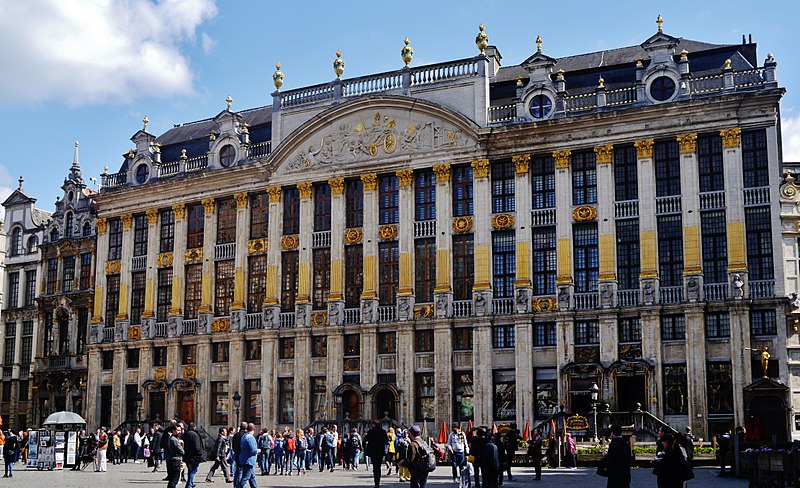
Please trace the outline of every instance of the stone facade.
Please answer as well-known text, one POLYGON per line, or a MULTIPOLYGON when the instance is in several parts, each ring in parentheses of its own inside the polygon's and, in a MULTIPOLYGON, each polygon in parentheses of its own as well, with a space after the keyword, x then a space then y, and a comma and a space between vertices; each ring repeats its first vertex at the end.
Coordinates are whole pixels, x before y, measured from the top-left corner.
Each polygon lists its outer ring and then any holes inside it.
POLYGON ((179 126, 157 137, 142 128, 118 173, 106 174, 98 203, 97 269, 86 409, 90 424, 112 424, 134 418, 134 396, 143 393, 142 415, 148 418, 180 416, 207 425, 231 424, 234 415, 258 419, 262 425, 306 425, 314 420, 392 417, 408 424, 417 420, 538 423, 559 409, 586 411, 590 384, 600 385, 600 397, 618 411, 640 408, 707 439, 719 428, 747 423, 742 391, 758 377, 749 348, 770 347, 769 377, 788 385, 783 269, 765 272, 763 264, 782 255, 779 232, 777 112, 781 96, 771 56, 757 69, 755 45, 712 45, 666 35, 660 30, 640 45, 618 50, 600 67, 593 54, 554 60, 539 50, 519 65, 502 67, 497 49, 479 42, 480 57, 421 67, 282 92, 283 73, 277 72, 272 106, 235 112, 231 103, 213 119, 179 126), (148 223, 143 283, 136 286, 133 221, 144 214, 148 223), (755 224, 768 245, 752 250, 746 235, 755 224), (135 348, 138 362, 131 367, 125 360, 135 348))

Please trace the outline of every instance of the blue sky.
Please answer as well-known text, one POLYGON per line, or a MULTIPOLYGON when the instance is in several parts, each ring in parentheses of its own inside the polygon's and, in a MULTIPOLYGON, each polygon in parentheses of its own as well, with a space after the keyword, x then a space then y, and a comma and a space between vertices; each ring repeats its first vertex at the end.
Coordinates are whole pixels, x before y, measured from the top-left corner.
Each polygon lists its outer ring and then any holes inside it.
POLYGON ((272 77, 277 61, 286 75, 284 90, 332 80, 334 52, 341 48, 346 65, 345 78, 401 68, 400 50, 407 35, 415 51, 413 66, 473 56, 477 51, 473 42, 481 21, 503 57, 503 65, 517 64, 534 52, 536 35, 542 35, 544 53, 556 57, 639 44, 656 31, 655 18, 661 13, 667 34, 715 43, 740 43, 742 34, 751 34, 758 44, 760 61, 771 51, 778 63, 778 82, 788 90, 782 104, 785 160, 800 161, 800 92, 800 53, 789 29, 796 29, 800 2, 696 1, 543 2, 494 0, 447 2, 282 2, 215 0, 29 0, 0 0, 0 125, 0 199, 17 187, 16 179, 22 174, 26 193, 37 198, 39 207, 51 210, 72 160, 74 140, 80 140, 80 160, 85 178, 98 175, 106 165, 115 172, 145 114, 150 119, 149 131, 160 135, 172 125, 214 116, 225 107, 225 97, 232 95, 234 110, 271 104, 272 77))

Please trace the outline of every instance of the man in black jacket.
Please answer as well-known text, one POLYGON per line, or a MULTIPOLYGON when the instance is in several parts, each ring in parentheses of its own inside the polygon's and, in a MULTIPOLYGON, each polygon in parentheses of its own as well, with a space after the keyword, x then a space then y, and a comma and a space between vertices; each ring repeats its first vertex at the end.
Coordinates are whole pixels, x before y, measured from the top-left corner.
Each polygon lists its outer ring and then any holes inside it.
POLYGON ((486 432, 482 426, 473 430, 471 434, 470 447, 470 451, 474 457, 473 467, 474 471, 474 484, 475 488, 480 488, 481 484, 480 481, 482 473, 485 479, 485 473, 483 472, 482 459, 484 448, 487 442, 486 439, 486 432))
POLYGON ((234 486, 238 486, 240 477, 241 476, 237 461, 241 448, 241 442, 242 438, 247 432, 248 425, 247 422, 242 422, 241 421, 238 432, 233 436, 231 449, 233 450, 233 472, 234 486))
POLYGON ((194 422, 190 422, 188 429, 183 436, 184 446, 184 455, 183 459, 187 467, 187 477, 186 488, 192 488, 195 486, 194 479, 200 465, 205 459, 205 453, 200 436, 196 431, 194 422))
POLYGON ((155 423, 153 427, 155 429, 152 440, 150 444, 151 446, 153 463, 154 467, 153 472, 157 472, 160 465, 162 452, 161 441, 163 437, 164 433, 163 429, 159 423, 155 423))
POLYGON ((607 467, 608 477, 607 484, 607 488, 629 488, 631 483, 631 448, 628 438, 622 436, 622 430, 620 425, 615 424, 610 426, 611 436, 611 441, 609 445, 608 452, 603 461, 607 467))
POLYGON ((219 435, 213 448, 212 454, 214 462, 206 478, 206 482, 209 483, 213 482, 212 478, 217 469, 220 467, 228 484, 233 482, 228 469, 227 456, 229 449, 229 441, 226 428, 219 428, 219 435))
POLYGON ((364 438, 365 448, 365 454, 370 457, 372 463, 373 469, 374 484, 375 488, 379 488, 380 484, 381 472, 383 458, 386 452, 386 448, 390 442, 386 431, 382 429, 380 422, 376 420, 372 422, 372 428, 369 430, 364 438))
POLYGON ((165 448, 167 468, 167 476, 166 480, 168 481, 167 488, 176 488, 180 475, 182 458, 184 454, 184 448, 180 439, 181 433, 181 428, 179 424, 172 424, 167 431, 169 433, 163 436, 166 445, 165 448))

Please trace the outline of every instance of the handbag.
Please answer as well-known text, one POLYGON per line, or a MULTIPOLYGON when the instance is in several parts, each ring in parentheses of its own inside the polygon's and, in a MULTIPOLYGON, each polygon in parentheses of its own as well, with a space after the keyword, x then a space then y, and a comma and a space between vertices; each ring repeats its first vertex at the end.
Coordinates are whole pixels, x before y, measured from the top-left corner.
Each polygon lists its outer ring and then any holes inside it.
POLYGON ((149 458, 151 455, 150 449, 147 447, 145 447, 143 451, 143 453, 145 458, 149 458))
POLYGON ((598 476, 607 477, 609 476, 609 473, 608 460, 606 456, 604 456, 598 465, 596 473, 598 476))

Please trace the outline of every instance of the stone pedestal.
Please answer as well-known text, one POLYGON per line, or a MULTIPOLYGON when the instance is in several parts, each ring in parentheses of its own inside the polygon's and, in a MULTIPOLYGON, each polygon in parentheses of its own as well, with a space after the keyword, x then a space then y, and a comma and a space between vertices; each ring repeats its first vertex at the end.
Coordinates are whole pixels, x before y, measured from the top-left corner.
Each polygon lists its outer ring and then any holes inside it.
POLYGON ((211 323, 213 319, 213 313, 209 312, 205 312, 203 313, 199 313, 198 316, 197 334, 200 335, 206 334, 211 332, 211 323))
POLYGON ((344 301, 340 300, 333 301, 328 301, 328 324, 332 326, 340 325, 344 323, 344 310, 345 306, 344 301))
POLYGON ((452 316, 452 309, 453 293, 448 291, 449 292, 434 292, 434 304, 435 302, 434 315, 435 318, 443 318, 452 316))
POLYGON ((653 305, 658 302, 658 279, 654 277, 640 278, 641 293, 642 305, 653 305))
POLYGON ((182 326, 182 316, 178 315, 173 315, 168 317, 167 333, 167 337, 172 338, 179 337, 182 326))
POLYGON ((574 287, 574 283, 564 283, 557 286, 558 290, 557 295, 557 306, 558 310, 563 311, 571 309, 573 306, 573 298, 572 298, 574 287))
POLYGON ((246 310, 242 309, 238 309, 230 311, 231 318, 231 322, 230 331, 233 332, 241 331, 246 329, 246 310))
POLYGON ((378 298, 365 298, 361 297, 361 323, 367 324, 368 323, 378 323, 378 298))

